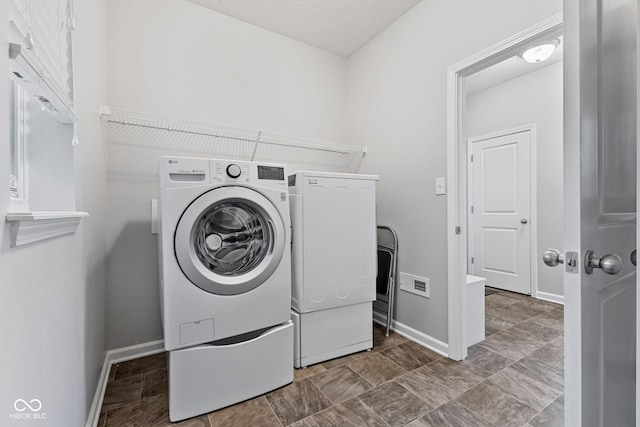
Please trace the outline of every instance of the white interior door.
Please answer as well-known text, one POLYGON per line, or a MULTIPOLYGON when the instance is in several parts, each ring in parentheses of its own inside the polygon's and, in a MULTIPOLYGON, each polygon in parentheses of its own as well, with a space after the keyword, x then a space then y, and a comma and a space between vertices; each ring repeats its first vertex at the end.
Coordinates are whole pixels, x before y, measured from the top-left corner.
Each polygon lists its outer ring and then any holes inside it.
POLYGON ((472 231, 470 246, 471 274, 487 278, 488 286, 525 294, 531 294, 531 289, 530 174, 530 156, 531 132, 527 130, 488 138, 471 140, 471 181, 470 186, 471 196, 470 219, 472 231))
POLYGON ((635 247, 636 224, 637 64, 636 41, 637 11, 636 0, 565 0, 565 61, 564 65, 565 133, 565 260, 565 422, 567 426, 631 426, 635 424, 635 314, 636 306, 635 268, 630 261, 630 254, 635 247), (576 262, 568 261, 574 253, 576 262))

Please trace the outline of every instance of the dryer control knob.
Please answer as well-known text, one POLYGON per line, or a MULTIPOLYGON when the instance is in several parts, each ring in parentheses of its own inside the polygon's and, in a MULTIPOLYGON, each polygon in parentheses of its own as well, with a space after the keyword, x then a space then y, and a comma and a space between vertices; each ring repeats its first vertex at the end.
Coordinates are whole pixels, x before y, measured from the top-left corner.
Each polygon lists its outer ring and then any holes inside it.
POLYGON ((231 164, 227 167, 226 171, 228 176, 232 178, 238 178, 241 174, 241 170, 239 166, 235 164, 231 164))

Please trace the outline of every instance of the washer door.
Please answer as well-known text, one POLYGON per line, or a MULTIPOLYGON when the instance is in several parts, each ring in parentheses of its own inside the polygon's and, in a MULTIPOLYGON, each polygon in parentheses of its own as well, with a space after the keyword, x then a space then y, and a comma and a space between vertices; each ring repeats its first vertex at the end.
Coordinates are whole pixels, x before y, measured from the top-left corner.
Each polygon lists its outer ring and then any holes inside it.
POLYGON ((205 291, 221 295, 237 295, 251 290, 262 284, 273 272, 280 262, 285 247, 286 235, 283 222, 277 210, 265 196, 253 190, 242 187, 221 187, 203 194, 188 206, 179 220, 174 239, 176 257, 183 272, 193 284, 205 291))

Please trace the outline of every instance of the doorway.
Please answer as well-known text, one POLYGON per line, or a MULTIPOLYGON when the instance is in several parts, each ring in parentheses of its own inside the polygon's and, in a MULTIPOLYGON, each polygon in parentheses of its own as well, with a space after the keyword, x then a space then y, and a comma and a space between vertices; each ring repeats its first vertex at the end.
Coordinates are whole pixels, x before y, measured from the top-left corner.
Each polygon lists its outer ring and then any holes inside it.
POLYGON ((464 61, 449 68, 448 79, 448 130, 447 153, 447 175, 449 194, 447 202, 448 220, 448 258, 449 296, 448 300, 449 334, 449 357, 455 360, 461 360, 467 357, 467 340, 465 326, 467 321, 464 307, 466 303, 466 283, 467 267, 469 262, 468 249, 469 230, 467 226, 470 207, 467 200, 468 188, 467 164, 470 154, 467 144, 468 133, 463 121, 466 117, 467 100, 466 83, 467 78, 494 65, 520 54, 524 49, 544 40, 561 36, 562 32, 562 15, 558 14, 464 61))

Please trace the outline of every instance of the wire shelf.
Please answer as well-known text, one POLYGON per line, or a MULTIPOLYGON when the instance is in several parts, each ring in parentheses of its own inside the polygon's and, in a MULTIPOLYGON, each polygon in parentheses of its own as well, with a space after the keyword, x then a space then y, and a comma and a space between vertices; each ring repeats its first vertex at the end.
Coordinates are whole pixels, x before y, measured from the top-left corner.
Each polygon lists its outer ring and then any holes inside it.
POLYGON ((258 161, 286 164, 290 171, 305 169, 357 173, 367 151, 365 147, 291 136, 167 117, 103 106, 100 111, 107 143, 107 158, 109 174, 111 178, 148 180, 156 179, 160 156, 166 155, 258 161))

